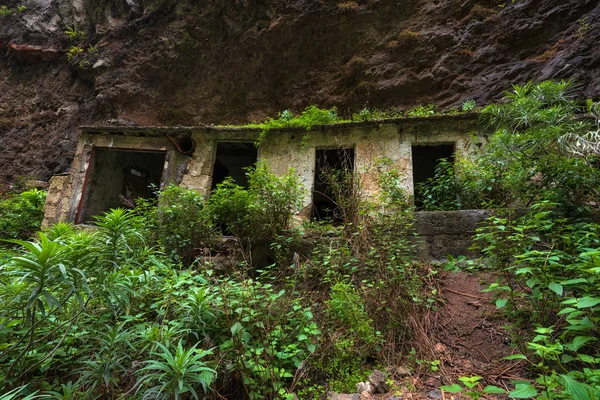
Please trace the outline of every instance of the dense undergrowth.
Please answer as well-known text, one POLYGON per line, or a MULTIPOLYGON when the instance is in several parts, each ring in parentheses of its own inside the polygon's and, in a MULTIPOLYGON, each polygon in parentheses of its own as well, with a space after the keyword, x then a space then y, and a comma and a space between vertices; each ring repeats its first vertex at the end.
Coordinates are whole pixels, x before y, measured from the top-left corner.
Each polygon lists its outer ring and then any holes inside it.
MULTIPOLYGON (((134 210, 115 209, 97 218, 94 229, 82 231, 68 224, 58 224, 28 240, 6 241, 0 269, 0 366, 2 391, 20 390, 18 396, 36 392, 56 399, 184 398, 288 398, 294 391, 302 398, 318 398, 329 389, 350 391, 369 365, 390 363, 410 345, 409 314, 419 307, 430 306, 413 260, 412 213, 396 183, 397 174, 381 165, 380 179, 389 189, 380 204, 337 199, 346 208, 347 224, 337 227, 325 224, 297 227, 290 224, 302 195, 293 172, 278 178, 261 163, 249 173, 249 188, 242 188, 227 180, 219 185, 207 202, 192 191, 172 186, 159 193, 159 206, 142 199, 134 210), (221 248, 221 233, 236 234, 236 242, 227 249, 221 248), (221 259, 236 259, 224 269, 221 259)), ((332 177, 340 185, 357 189, 359 184, 351 174, 332 177)), ((30 194, 25 193, 12 199, 17 205, 30 194)), ((37 216, 24 214, 30 223, 39 223, 37 216)), ((20 231, 22 237, 32 232, 20 231)))
MULTIPOLYGON (((486 290, 496 293, 496 306, 504 311, 510 319, 516 353, 508 359, 527 361, 533 381, 516 381, 510 397, 548 399, 596 399, 600 397, 600 333, 598 325, 600 318, 600 243, 597 200, 600 193, 600 173, 598 169, 600 124, 600 104, 589 101, 583 106, 571 99, 573 84, 569 82, 545 82, 535 85, 515 86, 505 104, 489 106, 482 110, 481 117, 495 131, 487 145, 470 159, 458 162, 456 176, 450 173, 453 167, 447 162, 438 164, 438 174, 421 188, 431 209, 468 207, 495 208, 494 214, 478 229, 474 238, 485 259, 486 267, 500 273, 500 279, 486 290)), ((453 392, 471 390, 463 383, 444 388, 453 392)), ((481 394, 475 390, 474 399, 481 394)))
POLYGON ((506 103, 489 105, 480 111, 480 120, 492 133, 482 148, 473 150, 468 157, 459 158, 454 165, 447 161, 438 164, 435 176, 417 188, 416 194, 424 204, 423 209, 526 208, 537 202, 546 200, 558 204, 570 215, 585 214, 597 202, 600 177, 598 163, 600 136, 600 104, 589 100, 585 105, 573 99, 572 94, 576 88, 571 81, 556 82, 548 81, 537 85, 529 84, 514 87, 514 91, 506 94, 506 103))
MULTIPOLYGON (((195 192, 171 185, 158 194, 158 203, 141 199, 134 210, 115 209, 98 218, 93 229, 82 230, 62 222, 37 234, 44 194, 36 191, 24 192, 0 203, 0 233, 5 240, 0 255, 0 399, 44 397, 58 399, 135 399, 246 398, 253 399, 322 398, 328 390, 351 391, 374 368, 402 364, 419 350, 413 327, 423 309, 436 308, 435 269, 415 262, 413 207, 401 187, 401 174, 384 159, 376 163, 382 198, 365 200, 360 178, 347 171, 330 171, 326 175, 342 224, 292 223, 303 195, 294 172, 278 178, 261 162, 250 172, 248 189, 226 180, 205 200, 195 192), (236 240, 224 242, 221 235, 234 235, 236 240)), ((569 97, 570 83, 549 82, 516 88, 503 105, 485 107, 481 115, 494 131, 487 146, 457 166, 442 161, 435 177, 420 188, 427 209, 485 207, 498 209, 474 235, 486 262, 474 264, 498 272, 499 280, 488 288, 497 294, 496 304, 512 321, 513 360, 528 364, 529 380, 515 381, 510 390, 484 385, 481 377, 462 377, 458 383, 442 389, 478 398, 484 393, 508 393, 511 398, 597 399, 600 395, 599 341, 600 301, 600 228, 596 203, 600 181, 597 168, 598 104, 587 104, 588 115, 569 97)), ((328 110, 321 123, 334 115, 328 110)))

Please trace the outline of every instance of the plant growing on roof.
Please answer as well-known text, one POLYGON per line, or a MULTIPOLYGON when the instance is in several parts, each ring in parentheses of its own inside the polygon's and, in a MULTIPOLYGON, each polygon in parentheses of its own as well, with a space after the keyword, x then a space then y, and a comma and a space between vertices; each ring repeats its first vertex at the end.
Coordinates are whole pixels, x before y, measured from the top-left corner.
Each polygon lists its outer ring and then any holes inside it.
MULTIPOLYGON (((269 131, 276 129, 280 129, 294 127, 304 127, 306 131, 310 131, 314 125, 320 125, 347 122, 338 116, 336 108, 326 109, 321 109, 314 105, 310 105, 300 115, 294 116, 290 110, 286 110, 278 115, 278 119, 269 118, 263 123, 245 125, 248 127, 253 127, 262 129, 256 143, 257 147, 265 138, 269 131)), ((306 141, 307 137, 305 136, 302 141, 306 141)))

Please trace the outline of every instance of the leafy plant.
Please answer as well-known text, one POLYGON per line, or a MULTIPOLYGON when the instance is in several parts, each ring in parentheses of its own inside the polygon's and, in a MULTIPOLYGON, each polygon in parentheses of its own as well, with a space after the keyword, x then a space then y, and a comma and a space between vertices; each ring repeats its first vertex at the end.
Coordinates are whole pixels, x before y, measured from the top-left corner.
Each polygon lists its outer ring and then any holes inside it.
POLYGON ((7 8, 9 7, 5 5, 1 5, 3 6, 0 6, 0 16, 4 17, 12 15, 14 11, 13 9, 7 8))
MULTIPOLYGON (((555 205, 543 203, 533 207, 529 213, 513 219, 492 218, 489 225, 479 231, 478 238, 487 244, 482 250, 503 272, 505 281, 492 284, 487 290, 497 293, 496 305, 522 324, 533 324, 534 337, 529 340, 522 350, 530 352, 528 357, 522 354, 511 356, 510 359, 529 359, 534 369, 540 373, 536 381, 545 390, 544 398, 560 398, 563 394, 575 398, 592 398, 597 395, 597 375, 594 368, 597 362, 594 347, 598 333, 596 325, 591 322, 597 318, 597 309, 600 299, 595 271, 597 253, 594 249, 599 242, 599 228, 596 224, 572 221, 559 215, 555 205)), ((516 393, 531 393, 535 388, 521 385, 516 393)), ((512 398, 517 396, 511 392, 512 398)))
POLYGON ((143 398, 160 399, 183 399, 182 395, 189 393, 194 399, 199 400, 198 391, 200 385, 204 393, 208 392, 216 376, 216 371, 208 367, 202 359, 211 354, 210 350, 197 349, 195 345, 188 349, 184 349, 180 340, 173 353, 168 346, 157 342, 158 351, 152 354, 157 358, 146 362, 148 363, 138 372, 143 375, 139 382, 140 388, 143 392, 143 398))
POLYGON ((168 255, 176 262, 180 261, 185 265, 189 265, 200 253, 208 254, 209 250, 220 238, 213 223, 211 216, 205 206, 204 198, 194 190, 190 190, 174 185, 168 185, 158 196, 158 204, 156 208, 152 208, 146 213, 146 217, 154 227, 152 231, 153 240, 165 248, 168 255))
POLYGON ((86 39, 87 37, 86 33, 82 31, 77 30, 75 26, 69 26, 66 31, 63 32, 66 34, 70 42, 78 42, 86 39))
POLYGON ((31 394, 22 393, 26 391, 26 386, 22 386, 0 395, 0 400, 29 400, 45 398, 49 398, 49 395, 39 395, 35 392, 31 394))
MULTIPOLYGON (((462 393, 470 398, 475 400, 480 399, 482 395, 487 394, 504 394, 507 392, 505 390, 496 386, 490 385, 487 386, 480 391, 476 389, 480 384, 482 377, 478 376, 462 376, 457 379, 462 383, 462 387, 460 384, 455 384, 447 386, 441 386, 440 389, 447 392, 452 393, 462 393)), ((516 397, 510 396, 514 398, 516 397)))
POLYGON ((598 170, 593 166, 596 155, 588 150, 594 147, 591 132, 598 131, 592 122, 576 120, 575 115, 580 106, 572 98, 574 84, 568 81, 547 81, 535 85, 531 83, 521 86, 514 86, 512 93, 506 93, 507 104, 486 106, 481 113, 482 120, 495 131, 487 146, 473 156, 471 160, 464 160, 459 167, 459 180, 464 187, 464 199, 476 199, 479 204, 493 204, 500 207, 526 207, 542 200, 549 200, 574 213, 590 212, 589 204, 597 195, 598 170))
POLYGON ((303 306, 300 299, 287 295, 285 290, 275 290, 272 285, 249 280, 241 284, 228 279, 218 282, 220 302, 222 300, 223 318, 231 335, 220 346, 221 351, 233 356, 233 365, 241 375, 246 394, 252 399, 264 399, 285 398, 289 392, 287 388, 293 388, 295 380, 305 367, 305 360, 318 349, 315 343, 321 333, 313 319, 313 314, 310 307, 303 306))
POLYGON ((461 109, 464 112, 470 112, 476 109, 476 104, 475 100, 471 99, 469 99, 462 104, 461 109))
POLYGON ((426 117, 431 116, 435 114, 435 105, 433 104, 430 104, 426 105, 420 105, 413 108, 409 110, 406 114, 406 116, 411 117, 426 117))
POLYGON ((57 347, 47 349, 47 353, 41 351, 45 335, 41 329, 47 322, 54 322, 53 315, 60 312, 71 299, 76 299, 79 307, 85 307, 83 296, 89 292, 85 283, 86 277, 82 270, 68 261, 63 255, 64 247, 61 243, 49 240, 45 233, 39 233, 39 240, 29 242, 14 240, 13 242, 23 247, 27 251, 21 256, 15 256, 9 259, 9 268, 3 279, 4 283, 9 276, 16 283, 2 294, 6 301, 4 308, 0 312, 0 334, 12 339, 7 345, 0 348, 0 362, 10 360, 12 364, 5 371, 4 380, 14 379, 15 371, 19 371, 20 376, 35 368, 53 356, 70 331, 74 321, 78 315, 68 317, 67 322, 58 325, 54 332, 66 326, 57 347), (30 353, 34 346, 38 346, 39 357, 30 353))
POLYGON ((461 187, 456 178, 455 169, 453 162, 447 159, 443 158, 438 160, 437 164, 434 171, 434 176, 416 185, 415 190, 415 204, 417 208, 428 211, 443 210, 455 210, 461 207, 459 200, 461 193, 461 187))
MULTIPOLYGON (((262 129, 256 144, 259 145, 264 139, 270 130, 294 127, 304 127, 306 131, 310 131, 314 125, 321 125, 347 122, 338 116, 336 108, 328 109, 321 109, 314 105, 310 105, 301 114, 296 116, 289 110, 284 111, 283 113, 279 114, 277 119, 269 118, 264 123, 255 123, 246 125, 245 127, 262 129)), ((304 136, 303 141, 307 141, 307 136, 304 136)))
POLYGON ((229 180, 224 180, 211 195, 208 204, 208 211, 217 225, 221 226, 225 232, 239 236, 247 260, 251 259, 252 246, 260 246, 266 248, 273 243, 277 242, 279 238, 286 235, 290 229, 293 215, 299 209, 303 191, 293 170, 280 177, 273 174, 265 163, 259 162, 256 167, 248 172, 249 189, 245 189, 229 180))
POLYGON ((364 303, 358 292, 350 284, 343 282, 338 282, 331 287, 330 298, 327 304, 327 313, 329 317, 337 321, 339 325, 347 328, 349 332, 356 332, 356 339, 368 344, 374 344, 376 339, 376 334, 371 321, 364 308, 364 303))
POLYGON ((71 46, 67 52, 66 56, 69 61, 76 55, 84 52, 84 50, 82 47, 76 46, 71 46))
POLYGON ((46 192, 35 189, 33 189, 11 196, 4 200, 0 200, 0 239, 29 239, 40 227, 44 213, 44 205, 46 197, 46 192))
POLYGON ((127 372, 130 355, 128 351, 133 349, 132 341, 133 337, 132 332, 124 328, 126 323, 122 323, 114 327, 109 327, 106 332, 98 332, 99 336, 97 340, 98 346, 93 358, 83 361, 85 366, 82 374, 81 383, 87 389, 88 393, 103 393, 106 395, 119 385, 121 377, 127 372))

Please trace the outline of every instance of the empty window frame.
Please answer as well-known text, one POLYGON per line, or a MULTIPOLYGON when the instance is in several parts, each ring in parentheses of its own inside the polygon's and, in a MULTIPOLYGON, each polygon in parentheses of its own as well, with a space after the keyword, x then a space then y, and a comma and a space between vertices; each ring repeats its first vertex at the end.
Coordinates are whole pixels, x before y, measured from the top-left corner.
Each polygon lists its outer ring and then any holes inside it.
POLYGON ((454 162, 455 143, 447 144, 425 145, 416 145, 412 146, 412 159, 413 181, 415 192, 414 202, 417 209, 421 209, 423 205, 423 200, 421 197, 421 193, 418 189, 419 185, 425 182, 430 178, 435 177, 435 171, 440 159, 446 159, 452 163, 454 162))
POLYGON ((316 220, 328 220, 334 223, 339 223, 343 221, 343 214, 349 210, 344 209, 346 199, 353 195, 353 186, 355 182, 353 178, 354 168, 354 148, 339 148, 337 149, 316 149, 315 160, 315 169, 312 199, 312 218, 316 220))
POLYGON ((227 177, 231 177, 235 183, 246 188, 248 184, 247 177, 247 169, 254 166, 257 160, 258 153, 254 143, 248 142, 217 142, 215 160, 213 168, 212 185, 211 189, 215 189, 218 184, 223 182, 227 177))
POLYGON ((142 151, 106 148, 95 148, 92 153, 91 160, 83 191, 83 198, 79 207, 76 223, 85 223, 93 221, 93 217, 104 213, 112 208, 134 208, 136 198, 150 198, 155 197, 154 188, 160 187, 166 157, 166 153, 162 151, 142 151))

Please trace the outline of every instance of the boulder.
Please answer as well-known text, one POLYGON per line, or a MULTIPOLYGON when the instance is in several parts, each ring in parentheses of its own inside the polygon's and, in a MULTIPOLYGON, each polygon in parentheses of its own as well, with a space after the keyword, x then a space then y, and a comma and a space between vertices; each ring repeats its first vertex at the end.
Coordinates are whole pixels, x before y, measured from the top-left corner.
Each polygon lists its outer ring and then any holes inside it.
POLYGON ((376 369, 369 375, 369 382, 372 386, 372 393, 386 393, 389 389, 386 383, 386 374, 382 371, 376 369))

